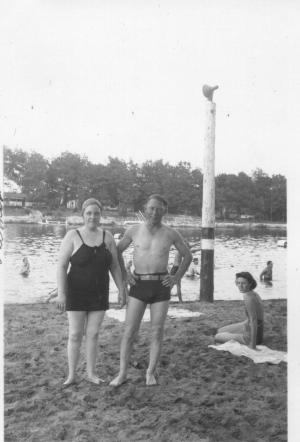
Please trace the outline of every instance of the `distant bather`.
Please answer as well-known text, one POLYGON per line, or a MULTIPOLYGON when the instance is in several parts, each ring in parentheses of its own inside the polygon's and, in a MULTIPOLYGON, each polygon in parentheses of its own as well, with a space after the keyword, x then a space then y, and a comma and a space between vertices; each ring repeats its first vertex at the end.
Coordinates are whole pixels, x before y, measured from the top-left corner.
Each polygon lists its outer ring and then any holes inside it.
POLYGON ((21 269, 20 270, 20 274, 23 276, 28 276, 30 272, 30 266, 29 261, 27 257, 24 257, 22 263, 21 269))

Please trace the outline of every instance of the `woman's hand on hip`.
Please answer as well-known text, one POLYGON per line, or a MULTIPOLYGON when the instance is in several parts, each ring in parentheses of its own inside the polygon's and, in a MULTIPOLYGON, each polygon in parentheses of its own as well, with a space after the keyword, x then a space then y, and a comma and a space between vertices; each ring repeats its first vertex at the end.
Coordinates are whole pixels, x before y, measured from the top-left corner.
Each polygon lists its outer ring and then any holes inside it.
POLYGON ((131 285, 135 285, 136 284, 136 280, 131 272, 128 272, 127 274, 126 281, 127 279, 127 284, 131 285))

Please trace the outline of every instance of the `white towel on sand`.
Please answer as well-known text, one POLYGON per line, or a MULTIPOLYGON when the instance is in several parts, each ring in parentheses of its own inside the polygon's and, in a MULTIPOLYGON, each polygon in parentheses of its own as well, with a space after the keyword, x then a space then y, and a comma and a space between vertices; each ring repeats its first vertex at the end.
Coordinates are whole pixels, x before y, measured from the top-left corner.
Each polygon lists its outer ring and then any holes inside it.
POLYGON ((257 345, 256 348, 257 350, 252 349, 245 345, 233 340, 227 342, 219 345, 209 345, 209 347, 219 350, 228 351, 234 355, 239 356, 245 356, 251 359, 256 363, 266 363, 278 364, 282 361, 287 362, 287 352, 273 350, 263 345, 257 345))
MULTIPOLYGON (((170 307, 168 311, 168 316, 172 318, 176 318, 197 317, 204 314, 199 312, 194 312, 187 309, 182 309, 178 308, 170 307)), ((125 321, 125 314, 126 310, 124 309, 110 309, 106 311, 106 315, 114 319, 116 319, 122 322, 125 321)), ((150 310, 147 308, 143 317, 143 321, 150 321, 150 310)))

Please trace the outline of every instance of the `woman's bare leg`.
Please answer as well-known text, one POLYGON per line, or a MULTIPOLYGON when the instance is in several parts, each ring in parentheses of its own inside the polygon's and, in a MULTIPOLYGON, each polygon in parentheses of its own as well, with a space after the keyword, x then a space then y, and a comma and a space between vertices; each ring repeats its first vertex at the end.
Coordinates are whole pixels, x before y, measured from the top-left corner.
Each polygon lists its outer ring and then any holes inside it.
POLYGON ((100 327, 105 315, 105 311, 91 311, 87 313, 86 334, 86 352, 87 368, 87 372, 88 380, 94 383, 98 384, 103 381, 97 376, 95 371, 97 351, 97 344, 99 332, 100 327))
POLYGON ((215 337, 215 341, 220 343, 224 343, 229 341, 232 340, 239 342, 239 343, 247 345, 248 344, 246 341, 243 333, 231 333, 225 332, 223 333, 218 333, 215 337))
POLYGON ((84 326, 86 317, 86 312, 82 311, 68 311, 69 331, 68 345, 67 349, 68 359, 69 372, 67 380, 64 383, 64 385, 68 385, 74 382, 76 369, 78 363, 80 352, 80 348, 83 334, 84 330, 84 326))
POLYGON ((227 333, 242 334, 244 331, 245 326, 248 321, 247 320, 242 322, 231 324, 228 325, 220 328, 217 333, 227 333))

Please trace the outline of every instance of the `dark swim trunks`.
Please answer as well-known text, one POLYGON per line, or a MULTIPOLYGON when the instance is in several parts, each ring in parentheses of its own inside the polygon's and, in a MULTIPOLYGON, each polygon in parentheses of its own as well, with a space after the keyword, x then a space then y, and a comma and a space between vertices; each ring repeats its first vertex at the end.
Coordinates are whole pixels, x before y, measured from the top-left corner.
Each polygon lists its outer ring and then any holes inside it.
POLYGON ((129 296, 136 298, 145 303, 150 304, 158 302, 166 301, 170 300, 171 292, 170 287, 163 286, 161 280, 137 280, 135 285, 131 286, 129 293, 129 296))
POLYGON ((179 267, 178 265, 173 265, 170 271, 170 273, 172 276, 175 275, 179 267))

